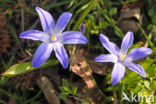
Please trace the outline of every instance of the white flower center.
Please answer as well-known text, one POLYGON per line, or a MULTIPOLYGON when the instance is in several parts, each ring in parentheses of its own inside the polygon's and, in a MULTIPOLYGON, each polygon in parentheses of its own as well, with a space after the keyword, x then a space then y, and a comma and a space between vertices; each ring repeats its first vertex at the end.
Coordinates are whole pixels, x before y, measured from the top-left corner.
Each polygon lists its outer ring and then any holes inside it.
POLYGON ((62 39, 61 35, 57 34, 52 34, 49 38, 49 43, 62 43, 62 39))

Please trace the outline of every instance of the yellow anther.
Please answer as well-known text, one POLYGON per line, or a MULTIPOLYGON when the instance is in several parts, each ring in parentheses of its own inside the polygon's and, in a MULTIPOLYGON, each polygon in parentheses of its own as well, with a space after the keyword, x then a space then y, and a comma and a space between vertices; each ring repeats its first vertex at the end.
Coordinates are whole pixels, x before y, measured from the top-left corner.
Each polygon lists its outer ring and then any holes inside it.
POLYGON ((122 60, 126 57, 123 55, 119 58, 122 60))
POLYGON ((51 38, 52 39, 54 40, 56 38, 55 35, 52 35, 51 38))

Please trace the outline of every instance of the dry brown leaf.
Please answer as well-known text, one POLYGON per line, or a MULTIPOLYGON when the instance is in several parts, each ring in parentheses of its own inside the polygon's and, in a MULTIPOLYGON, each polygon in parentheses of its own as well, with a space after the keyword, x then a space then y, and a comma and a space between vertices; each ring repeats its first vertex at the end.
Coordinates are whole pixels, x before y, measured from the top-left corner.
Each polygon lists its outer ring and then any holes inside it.
POLYGON ((139 29, 137 25, 137 21, 141 26, 142 24, 143 15, 141 13, 141 8, 142 8, 144 4, 144 0, 139 0, 133 3, 126 4, 122 6, 121 13, 119 19, 118 18, 119 23, 119 27, 121 28, 124 33, 126 33, 128 31, 132 31, 133 33, 137 33, 139 29))
POLYGON ((87 63, 84 61, 80 62, 79 61, 79 65, 77 64, 72 65, 72 71, 83 79, 87 85, 88 89, 94 88, 95 86, 94 81, 93 83, 92 76, 91 77, 92 73, 89 69, 88 71, 88 68, 87 63))
POLYGON ((94 73, 102 75, 107 75, 110 71, 112 67, 112 64, 110 63, 102 63, 96 62, 95 63, 94 58, 98 56, 98 55, 90 53, 91 52, 85 52, 84 56, 86 57, 87 61, 87 62, 94 73))
POLYGON ((136 33, 139 29, 138 25, 137 27, 137 22, 141 25, 142 24, 142 20, 143 16, 141 13, 141 9, 140 8, 136 8, 134 9, 127 9, 123 12, 120 14, 119 21, 119 26, 123 31, 125 33, 128 31, 133 31, 131 32, 136 33))
MULTIPOLYGON (((95 87, 95 85, 92 79, 92 71, 90 71, 88 70, 88 66, 86 62, 85 60, 84 62, 83 52, 85 51, 82 49, 80 50, 76 50, 74 55, 71 57, 69 58, 73 58, 70 60, 72 60, 72 64, 71 68, 74 73, 82 78, 87 85, 88 89, 95 87)), ((71 53, 70 51, 69 53, 71 53)))
POLYGON ((122 6, 121 11, 122 12, 126 12, 124 11, 128 8, 129 9, 142 8, 144 4, 145 0, 136 0, 136 2, 125 4, 122 6))
MULTIPOLYGON (((107 73, 111 71, 112 64, 108 63, 100 63, 93 61, 96 56, 96 55, 90 53, 86 50, 82 49, 78 50, 77 50, 72 58, 72 71, 79 76, 82 77, 86 84, 87 84, 88 88, 90 88, 94 86, 91 76, 93 70, 94 74, 95 73, 102 75, 107 75, 107 73), (89 72, 87 64, 88 66, 89 64, 90 69, 91 67, 91 72, 89 72), (86 63, 84 60, 84 55, 87 61, 86 63)), ((71 53, 70 51, 69 53, 71 53)))
MULTIPOLYGON (((92 73, 93 69, 91 68, 91 64, 89 64, 89 62, 84 60, 84 56, 86 56, 86 50, 82 49, 78 50, 77 49, 72 59, 72 63, 73 63, 71 67, 72 71, 83 79, 84 82, 86 83, 88 90, 86 93, 84 90, 84 95, 88 97, 88 95, 91 99, 92 97, 93 102, 96 104, 97 102, 101 102, 102 101, 102 97, 100 93, 98 91, 93 80, 92 73), (91 70, 89 68, 90 66, 91 70)), ((91 59, 95 56, 93 55, 88 53, 86 58, 87 58, 88 61, 91 57, 91 59)), ((83 89, 85 88, 81 86, 81 89, 83 89)), ((95 61, 94 64, 97 64, 95 61)))
POLYGON ((131 9, 127 8, 125 11, 120 14, 119 21, 123 20, 124 19, 132 18, 133 17, 137 19, 138 21, 141 17, 141 13, 140 15, 141 9, 139 8, 131 9))
POLYGON ((89 60, 87 61, 91 68, 94 73, 101 75, 107 75, 111 70, 113 64, 109 63, 102 63, 94 62, 89 60))

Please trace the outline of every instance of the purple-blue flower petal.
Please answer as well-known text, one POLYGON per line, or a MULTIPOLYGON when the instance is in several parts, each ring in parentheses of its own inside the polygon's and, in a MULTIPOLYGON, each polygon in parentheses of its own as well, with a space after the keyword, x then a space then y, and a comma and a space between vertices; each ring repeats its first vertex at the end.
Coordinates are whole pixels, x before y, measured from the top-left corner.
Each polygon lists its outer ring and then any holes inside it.
POLYGON ((115 63, 117 60, 117 56, 112 54, 103 54, 105 55, 101 55, 95 58, 95 61, 98 62, 111 62, 115 63))
POLYGON ((84 35, 85 31, 85 24, 82 23, 80 27, 80 30, 84 35))
POLYGON ((39 7, 36 7, 36 11, 37 11, 40 18, 40 19, 42 26, 44 32, 48 32, 48 33, 54 29, 55 27, 55 22, 51 14, 48 12, 39 7))
POLYGON ((66 12, 62 13, 58 20, 55 28, 55 32, 56 34, 62 32, 65 28, 68 23, 69 22, 72 15, 70 12, 66 12))
POLYGON ((126 66, 131 70, 136 72, 141 75, 141 76, 145 78, 146 76, 146 74, 144 70, 139 64, 134 64, 136 63, 129 62, 129 64, 128 62, 126 66))
POLYGON ((128 55, 127 54, 127 58, 128 58, 133 61, 138 60, 138 59, 143 58, 147 56, 152 53, 152 50, 150 48, 142 47, 140 48, 136 48, 132 49, 128 55))
POLYGON ((36 68, 40 67, 49 57, 53 49, 53 47, 49 44, 43 42, 38 48, 35 53, 33 57, 32 64, 33 67, 36 68))
POLYGON ((113 54, 117 55, 119 51, 119 50, 118 46, 114 43, 109 41, 109 39, 105 36, 102 34, 101 33, 99 37, 102 44, 111 54, 113 54))
POLYGON ((19 37, 22 38, 26 39, 39 40, 46 42, 47 42, 49 38, 48 34, 47 34, 44 32, 43 32, 36 30, 29 30, 22 32, 19 37))
POLYGON ((119 49, 119 48, 115 43, 111 42, 110 43, 113 47, 116 55, 117 53, 118 55, 119 49))
POLYGON ((87 43, 87 39, 86 38, 81 32, 75 31, 66 31, 65 33, 64 31, 62 35, 63 37, 62 43, 65 44, 86 44, 87 43))
POLYGON ((122 54, 126 54, 126 53, 128 49, 133 43, 134 37, 132 32, 127 32, 123 39, 121 47, 121 50, 122 54))
POLYGON ((58 59, 62 65, 64 69, 68 68, 68 56, 66 51, 64 47, 62 46, 64 45, 58 45, 54 47, 55 54, 58 59))
POLYGON ((116 85, 123 77, 125 73, 125 68, 122 64, 118 63, 115 63, 114 68, 113 66, 113 70, 111 76, 111 83, 114 85, 116 85))

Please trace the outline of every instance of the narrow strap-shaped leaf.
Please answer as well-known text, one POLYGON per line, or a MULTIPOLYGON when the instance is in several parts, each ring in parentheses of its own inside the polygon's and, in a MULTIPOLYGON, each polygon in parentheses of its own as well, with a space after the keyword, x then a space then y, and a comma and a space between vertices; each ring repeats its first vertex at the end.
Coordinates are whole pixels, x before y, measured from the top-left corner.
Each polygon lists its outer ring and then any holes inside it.
POLYGON ((58 64, 58 60, 48 60, 48 61, 44 63, 41 67, 37 68, 32 67, 32 63, 30 62, 25 62, 20 64, 16 64, 10 67, 8 70, 1 74, 1 75, 8 76, 14 76, 26 73, 27 72, 28 72, 41 68, 43 68, 51 66, 58 64))

